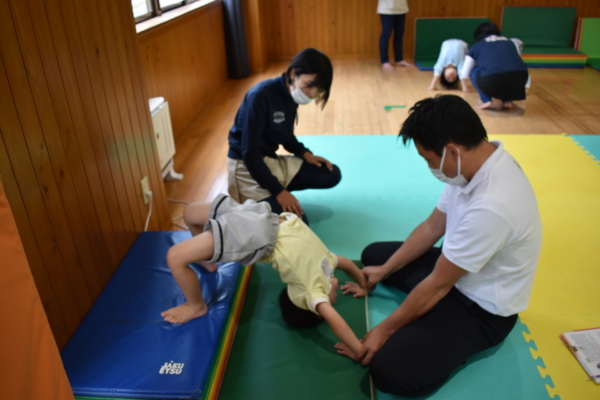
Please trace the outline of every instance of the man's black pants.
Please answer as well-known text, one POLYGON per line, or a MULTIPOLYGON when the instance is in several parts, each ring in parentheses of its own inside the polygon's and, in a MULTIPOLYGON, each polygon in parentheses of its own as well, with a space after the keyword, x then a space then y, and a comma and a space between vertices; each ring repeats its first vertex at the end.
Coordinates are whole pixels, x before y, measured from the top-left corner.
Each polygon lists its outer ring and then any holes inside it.
MULTIPOLYGON (((506 338, 516 323, 518 315, 504 317, 490 314, 453 287, 451 291, 426 314, 396 331, 373 357, 369 367, 371 376, 376 387, 383 392, 410 397, 419 397, 432 393, 444 384, 454 370, 466 361, 470 356, 499 344, 506 338)), ((433 247, 423 255, 392 275, 382 282, 408 293, 433 271, 435 264, 441 253, 441 249, 433 247)), ((382 265, 404 242, 380 242, 369 245, 362 253, 363 266, 382 265)))

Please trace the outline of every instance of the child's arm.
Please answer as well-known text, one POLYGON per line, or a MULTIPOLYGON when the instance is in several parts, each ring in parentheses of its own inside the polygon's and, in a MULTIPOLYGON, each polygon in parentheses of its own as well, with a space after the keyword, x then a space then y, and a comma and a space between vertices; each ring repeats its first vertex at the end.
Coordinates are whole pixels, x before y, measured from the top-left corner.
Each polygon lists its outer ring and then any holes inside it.
POLYGON ((434 75, 434 76, 428 88, 428 90, 434 91, 435 89, 436 91, 436 87, 440 80, 440 77, 434 75))
POLYGON ((356 355, 361 346, 361 343, 347 323, 339 314, 329 302, 324 302, 317 304, 316 309, 317 311, 329 325, 336 336, 339 339, 356 355))
POLYGON ((363 297, 368 293, 367 284, 366 278, 363 272, 350 260, 340 256, 337 256, 338 262, 337 268, 343 271, 353 279, 357 283, 359 287, 354 287, 348 283, 341 286, 341 290, 345 290, 344 294, 350 292, 354 293, 354 297, 363 297))

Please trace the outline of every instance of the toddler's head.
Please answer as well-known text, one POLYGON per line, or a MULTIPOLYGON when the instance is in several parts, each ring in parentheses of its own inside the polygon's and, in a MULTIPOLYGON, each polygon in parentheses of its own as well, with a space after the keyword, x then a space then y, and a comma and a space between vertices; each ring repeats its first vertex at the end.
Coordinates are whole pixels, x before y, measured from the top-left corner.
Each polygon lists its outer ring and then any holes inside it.
MULTIPOLYGON (((285 322, 292 327, 297 328, 309 328, 317 326, 323 319, 321 316, 309 310, 303 309, 295 305, 290 299, 288 293, 286 286, 281 292, 279 298, 279 303, 281 310, 282 316, 285 322)), ((331 283, 331 289, 329 295, 331 305, 334 305, 337 299, 338 280, 334 277, 331 283)))
POLYGON ((448 89, 452 89, 456 87, 458 82, 458 75, 456 67, 452 65, 449 65, 444 68, 440 77, 440 82, 444 88, 448 89))

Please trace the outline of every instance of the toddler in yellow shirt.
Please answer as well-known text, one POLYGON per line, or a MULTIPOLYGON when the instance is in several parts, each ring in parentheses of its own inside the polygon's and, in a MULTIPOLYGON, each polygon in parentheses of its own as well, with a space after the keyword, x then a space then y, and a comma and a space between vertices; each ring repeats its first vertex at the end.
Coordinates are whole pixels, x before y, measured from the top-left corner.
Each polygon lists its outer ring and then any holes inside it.
POLYGON ((348 274, 356 282, 348 282, 341 286, 344 294, 353 293, 355 298, 367 295, 366 279, 362 272, 351 260, 332 254, 309 227, 293 213, 274 214, 268 203, 248 200, 241 205, 226 195, 220 195, 211 203, 194 203, 187 206, 183 218, 193 234, 192 238, 172 246, 167 255, 167 264, 186 299, 186 303, 160 313, 170 323, 184 323, 207 314, 208 309, 203 299, 196 273, 189 267, 189 263, 198 262, 210 272, 216 271, 218 262, 238 261, 248 266, 256 262, 271 263, 287 287, 280 293, 279 300, 284 321, 294 327, 312 327, 325 320, 339 339, 355 352, 360 348, 360 341, 345 321, 333 307, 337 297, 338 281, 333 275, 334 268, 338 268, 348 274))

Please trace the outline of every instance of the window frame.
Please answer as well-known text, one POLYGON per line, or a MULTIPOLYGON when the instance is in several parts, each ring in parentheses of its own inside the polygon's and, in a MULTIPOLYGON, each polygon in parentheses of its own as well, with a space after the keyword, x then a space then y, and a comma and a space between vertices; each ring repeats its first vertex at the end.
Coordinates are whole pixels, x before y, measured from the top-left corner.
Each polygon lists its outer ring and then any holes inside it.
POLYGON ((161 8, 159 0, 146 0, 147 5, 150 10, 149 12, 143 15, 134 18, 136 24, 141 22, 146 21, 152 18, 161 16, 164 13, 175 9, 195 2, 200 0, 182 0, 179 2, 167 7, 161 8))

